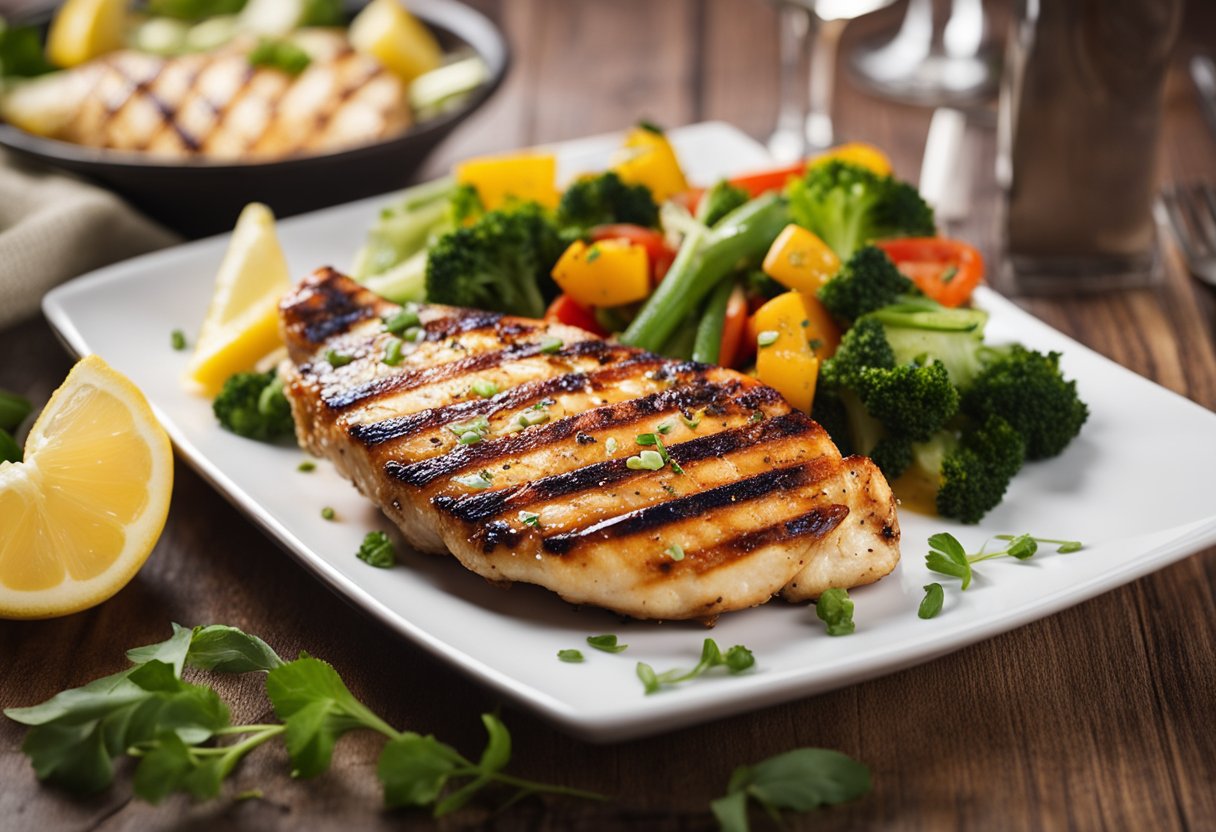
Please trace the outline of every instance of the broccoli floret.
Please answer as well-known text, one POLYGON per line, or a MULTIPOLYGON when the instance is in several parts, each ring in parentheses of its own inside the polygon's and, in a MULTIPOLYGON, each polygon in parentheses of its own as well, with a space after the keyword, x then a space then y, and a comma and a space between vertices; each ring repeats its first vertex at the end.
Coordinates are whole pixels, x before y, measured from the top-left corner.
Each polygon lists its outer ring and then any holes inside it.
POLYGON ((713 227, 724 217, 732 211, 750 201, 751 196, 746 190, 730 184, 728 180, 721 180, 708 189, 702 197, 697 207, 696 219, 708 227, 713 227))
POLYGON ((569 186, 563 194, 557 209, 557 222, 565 239, 579 238, 597 224, 626 223, 652 228, 658 226, 659 210, 649 188, 642 184, 626 185, 615 172, 609 171, 598 175, 579 179, 569 186))
POLYGON ((989 362, 964 395, 962 406, 967 415, 980 423, 996 415, 1006 420, 1024 439, 1026 459, 1037 460, 1058 455, 1079 433, 1088 416, 1088 408, 1078 397, 1075 381, 1066 381, 1059 369, 1060 353, 1041 354, 1017 344, 1004 349, 987 351, 989 362))
POLYGON ((789 291, 788 287, 781 284, 759 269, 751 269, 745 276, 745 287, 749 295, 760 299, 767 300, 789 291))
POLYGON ((913 445, 910 440, 901 437, 883 436, 870 450, 868 455, 888 479, 895 479, 902 475, 913 462, 913 445))
POLYGON ((936 498, 938 514, 970 524, 976 523, 990 510, 1001 502, 1009 484, 1022 466, 1025 455, 1025 444, 1022 437, 1009 423, 997 416, 992 416, 978 426, 964 431, 957 445, 944 454, 938 474, 940 484, 936 498))
POLYGON ((848 259, 837 274, 818 290, 818 297, 830 314, 837 320, 847 324, 867 313, 897 302, 902 296, 918 294, 915 285, 897 269, 885 253, 876 247, 867 246, 859 250, 848 259))
POLYGON ((429 251, 426 269, 426 297, 429 302, 491 310, 537 318, 544 314, 547 294, 553 294, 550 273, 562 250, 561 238, 541 207, 533 203, 525 203, 513 209, 488 212, 470 226, 459 228, 442 236, 429 251))
POLYGON ((939 360, 924 364, 905 364, 890 368, 865 368, 859 375, 857 388, 862 402, 868 414, 880 422, 889 436, 919 441, 927 441, 951 419, 958 410, 959 394, 951 382, 944 365, 939 360))
POLYGON ((473 223, 485 213, 485 206, 475 186, 466 183, 458 186, 452 191, 448 204, 448 211, 451 227, 461 227, 473 223))
POLYGON ((821 376, 830 382, 846 387, 855 387, 862 372, 871 368, 892 368, 896 366, 896 358, 886 336, 883 326, 876 320, 863 318, 854 326, 846 331, 834 355, 824 363, 821 369, 821 376))
POLYGON ((899 236, 931 236, 936 232, 932 210, 913 187, 890 176, 880 176, 866 168, 836 160, 813 166, 803 177, 791 183, 788 189, 791 213, 795 222, 814 232, 832 248, 842 260, 846 260, 865 244, 875 240, 899 236))
POLYGON ((265 373, 249 372, 237 373, 226 380, 220 392, 213 402, 213 411, 221 426, 241 436, 262 441, 270 441, 293 436, 295 432, 290 406, 283 392, 283 383, 274 369, 265 373))

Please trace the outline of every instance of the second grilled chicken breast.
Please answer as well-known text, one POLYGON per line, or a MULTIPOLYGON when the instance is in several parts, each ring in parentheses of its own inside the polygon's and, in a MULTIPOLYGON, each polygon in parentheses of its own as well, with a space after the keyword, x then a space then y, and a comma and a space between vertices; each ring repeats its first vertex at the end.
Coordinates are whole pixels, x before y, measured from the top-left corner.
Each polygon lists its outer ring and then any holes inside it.
POLYGON ((354 52, 341 31, 309 30, 298 33, 292 40, 311 56, 311 63, 296 77, 277 69, 251 66, 248 56, 255 43, 247 38, 213 52, 166 57, 135 51, 114 52, 81 66, 23 83, 4 96, 3 118, 28 131, 82 145, 116 150, 145 152, 164 158, 207 158, 215 160, 262 160, 329 151, 370 142, 405 131, 411 121, 405 85, 373 58, 354 52))
POLYGON ((898 560, 898 525, 891 491, 878 469, 866 458, 843 458, 821 427, 756 380, 730 370, 668 359, 601 340, 575 328, 484 312, 424 305, 395 366, 383 360, 394 338, 383 322, 401 310, 332 270, 322 270, 302 282, 282 303, 282 325, 290 357, 281 368, 303 447, 331 460, 397 524, 410 544, 423 551, 454 554, 468 569, 494 581, 522 581, 547 587, 572 603, 591 604, 639 618, 668 619, 706 618, 763 603, 779 592, 794 601, 815 597, 826 588, 868 584, 891 572, 898 560))

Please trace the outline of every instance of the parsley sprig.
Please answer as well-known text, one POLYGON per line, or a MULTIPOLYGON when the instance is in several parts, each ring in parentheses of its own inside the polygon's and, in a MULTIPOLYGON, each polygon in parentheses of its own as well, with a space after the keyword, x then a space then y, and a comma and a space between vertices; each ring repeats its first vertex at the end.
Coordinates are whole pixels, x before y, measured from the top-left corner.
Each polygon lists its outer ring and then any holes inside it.
POLYGON ((492 713, 481 717, 488 736, 486 747, 475 762, 430 735, 396 730, 354 696, 330 664, 307 655, 286 663, 261 639, 231 627, 217 625, 187 629, 175 624, 169 640, 126 652, 132 667, 77 688, 66 690, 37 706, 5 709, 7 717, 31 727, 22 746, 39 778, 80 794, 93 794, 112 784, 116 760, 125 755, 138 759, 132 785, 137 796, 155 804, 173 792, 186 792, 201 800, 219 795, 223 782, 247 753, 279 736, 286 745, 294 777, 313 777, 328 769, 337 740, 352 730, 370 730, 387 738, 376 767, 387 807, 430 807, 436 818, 459 809, 484 788, 496 783, 515 790, 508 804, 532 794, 545 793, 600 800, 603 796, 576 789, 520 779, 503 772, 511 756, 511 737, 504 724, 492 713), (184 668, 225 673, 265 672, 266 692, 280 723, 231 725, 229 708, 211 687, 182 680, 184 668))
POLYGON ((642 682, 647 695, 658 692, 662 687, 674 685, 697 678, 713 667, 724 666, 731 675, 742 673, 755 665, 755 657, 749 649, 741 645, 735 645, 723 653, 713 639, 707 637, 704 642, 700 660, 691 670, 674 669, 658 673, 648 664, 640 661, 636 667, 637 676, 642 682))
POLYGON ((780 826, 782 809, 805 812, 823 805, 834 805, 852 800, 868 793, 871 788, 871 776, 868 767, 839 752, 818 748, 799 748, 767 759, 752 766, 741 766, 734 771, 729 782, 727 795, 712 802, 711 809, 723 832, 745 832, 749 831, 748 800, 754 800, 780 826))

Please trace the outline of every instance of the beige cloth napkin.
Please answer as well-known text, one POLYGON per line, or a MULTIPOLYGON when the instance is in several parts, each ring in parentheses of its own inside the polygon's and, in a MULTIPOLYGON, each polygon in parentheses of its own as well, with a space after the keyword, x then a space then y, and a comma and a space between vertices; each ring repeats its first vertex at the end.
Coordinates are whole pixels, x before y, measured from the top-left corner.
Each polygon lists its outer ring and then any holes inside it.
POLYGON ((116 195, 61 172, 20 162, 0 149, 0 329, 36 313, 44 293, 57 284, 101 266, 179 242, 179 237, 143 216, 116 195))

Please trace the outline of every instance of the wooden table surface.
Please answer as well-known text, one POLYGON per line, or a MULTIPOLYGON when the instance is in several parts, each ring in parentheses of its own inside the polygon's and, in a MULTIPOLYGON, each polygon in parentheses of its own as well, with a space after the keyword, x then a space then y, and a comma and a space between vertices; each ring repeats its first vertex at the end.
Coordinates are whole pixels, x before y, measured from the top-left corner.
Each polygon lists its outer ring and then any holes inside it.
MULTIPOLYGON (((830 693, 658 737, 614 745, 588 745, 519 710, 370 620, 327 591, 184 465, 179 465, 169 524, 148 565, 128 587, 97 609, 52 622, 0 622, 0 706, 28 705, 124 666, 123 649, 163 639, 170 623, 228 623, 261 635, 286 656, 304 650, 333 662, 355 693, 395 725, 432 733, 473 755, 482 745, 478 713, 499 707, 515 738, 514 773, 614 794, 610 804, 534 798, 494 815, 481 803, 443 821, 441 829, 713 829, 707 803, 722 793, 733 768, 801 745, 839 749, 872 767, 874 792, 853 804, 789 819, 795 828, 988 829, 1216 829, 1216 551, 1209 550, 1087 603, 914 669, 830 693)), ((619 129, 643 115, 670 125, 720 118, 763 137, 775 114, 775 22, 772 7, 757 0, 486 1, 479 4, 505 24, 517 51, 511 79, 490 107, 441 150, 428 169, 435 173, 463 155, 619 129)), ((306 784, 292 781, 281 749, 261 748, 242 764, 225 794, 261 788, 262 799, 194 804, 179 796, 156 808, 131 799, 128 777, 95 799, 73 800, 39 785, 20 748, 21 727, 0 719, 0 829, 370 829, 429 824, 424 815, 382 812, 374 772, 377 740, 352 733, 339 744, 332 771, 306 784)), ((1210 409, 1216 408, 1215 305, 1213 292, 1187 276, 1172 245, 1164 246, 1168 276, 1157 288, 1081 297, 1021 300, 1033 313, 1105 355, 1210 409)), ((1202 121, 1182 61, 1216 25, 1215 9, 1193 8, 1168 86, 1163 159, 1166 180, 1216 179, 1216 142, 1202 121)), ((871 141, 889 150, 900 175, 916 178, 930 112, 878 101, 840 79, 836 120, 841 135, 871 141)), ((63 378, 70 363, 43 320, 0 332, 0 385, 42 401, 63 378)), ((980 118, 968 134, 977 148, 974 210, 961 232, 995 261, 998 240, 991 120, 980 118)), ((254 680, 235 680, 222 689, 239 719, 269 716, 254 680)), ((883 21, 862 20, 845 36, 848 41, 883 21)))

